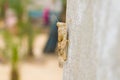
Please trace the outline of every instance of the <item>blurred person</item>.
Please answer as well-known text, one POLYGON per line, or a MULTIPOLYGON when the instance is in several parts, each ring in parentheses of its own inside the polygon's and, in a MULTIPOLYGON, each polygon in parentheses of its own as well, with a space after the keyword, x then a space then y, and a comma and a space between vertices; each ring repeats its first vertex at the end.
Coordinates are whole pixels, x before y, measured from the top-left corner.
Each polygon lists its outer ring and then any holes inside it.
POLYGON ((10 8, 8 8, 5 13, 5 25, 9 30, 10 32, 14 34, 15 33, 16 35, 17 31, 17 25, 16 27, 18 20, 16 14, 14 10, 10 8))
POLYGON ((59 17, 62 11, 62 0, 52 0, 51 13, 50 13, 50 18, 51 18, 51 25, 50 25, 50 35, 49 35, 49 38, 48 41, 45 47, 44 50, 45 53, 54 53, 56 48, 56 44, 57 44, 57 36, 59 35, 57 34, 57 27, 56 28, 57 18, 56 17, 59 17), (55 17, 55 16, 57 16, 55 17))

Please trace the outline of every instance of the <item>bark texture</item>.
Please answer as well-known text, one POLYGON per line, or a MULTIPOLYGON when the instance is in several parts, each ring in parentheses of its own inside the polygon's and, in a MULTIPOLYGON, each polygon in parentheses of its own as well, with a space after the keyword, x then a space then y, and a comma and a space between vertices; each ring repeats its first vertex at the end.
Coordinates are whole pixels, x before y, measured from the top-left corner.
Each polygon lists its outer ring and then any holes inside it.
POLYGON ((97 72, 97 79, 95 80, 120 80, 120 61, 119 63, 120 59, 120 29, 120 0, 95 0, 94 3, 94 7, 93 5, 94 11, 94 15, 93 13, 94 20, 95 34, 94 34, 96 37, 97 49, 95 50, 97 50, 96 54, 97 54, 98 63, 97 72))
POLYGON ((94 30, 93 23, 93 13, 92 0, 68 0, 67 3, 67 24, 69 31, 69 38, 70 42, 69 43, 68 58, 67 62, 65 64, 64 69, 63 80, 96 80, 96 55, 94 51, 92 50, 94 46, 93 44, 94 38, 93 34, 94 30))
POLYGON ((69 41, 70 39, 68 54, 68 59, 64 66, 64 69, 63 80, 120 80, 120 62, 119 64, 120 58, 120 13, 120 0, 68 0, 67 3, 67 25, 69 29, 69 41))

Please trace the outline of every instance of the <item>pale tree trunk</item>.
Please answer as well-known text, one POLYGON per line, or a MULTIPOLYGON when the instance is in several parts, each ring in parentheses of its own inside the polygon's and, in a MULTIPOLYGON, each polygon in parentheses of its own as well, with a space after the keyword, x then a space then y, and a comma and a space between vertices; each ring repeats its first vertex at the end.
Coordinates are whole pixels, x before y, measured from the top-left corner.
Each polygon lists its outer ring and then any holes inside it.
POLYGON ((120 59, 120 3, 119 5, 120 1, 120 0, 96 0, 96 2, 94 2, 94 21, 95 33, 94 35, 96 36, 97 48, 98 67, 97 68, 97 80, 120 80, 120 61, 119 63, 120 59))
POLYGON ((120 0, 68 0, 67 3, 67 25, 69 29, 69 40, 68 59, 64 66, 63 80, 120 80, 120 62, 119 64, 120 58, 120 42, 119 44, 120 38, 120 0))
POLYGON ((93 29, 94 31, 93 22, 93 13, 92 4, 91 0, 68 0, 67 3, 67 25, 69 29, 69 44, 68 59, 64 67, 64 69, 63 80, 96 80, 96 55, 94 51, 92 50, 94 46, 93 43, 93 29))

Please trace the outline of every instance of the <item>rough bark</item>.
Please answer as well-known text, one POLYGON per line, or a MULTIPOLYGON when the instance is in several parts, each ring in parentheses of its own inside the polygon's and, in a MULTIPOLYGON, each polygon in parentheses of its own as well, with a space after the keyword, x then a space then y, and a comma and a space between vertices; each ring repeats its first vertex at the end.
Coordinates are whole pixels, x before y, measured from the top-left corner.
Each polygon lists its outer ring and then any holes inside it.
POLYGON ((94 15, 93 13, 94 21, 95 33, 94 35, 96 36, 97 48, 97 54, 96 52, 98 61, 97 74, 97 79, 95 80, 120 80, 120 63, 119 65, 120 57, 120 27, 120 0, 96 0, 94 3, 94 15))
POLYGON ((90 0, 68 0, 67 3, 67 24, 69 31, 69 46, 68 55, 68 59, 64 66, 64 69, 63 80, 96 80, 96 65, 95 63, 96 59, 96 55, 94 51, 92 50, 94 46, 93 43, 94 38, 93 33, 94 28, 93 25, 93 17, 92 1, 90 0))
POLYGON ((63 80, 119 80, 120 78, 120 63, 119 65, 120 57, 120 42, 119 44, 120 38, 120 0, 68 0, 67 3, 67 25, 69 28, 69 41, 70 39, 68 54, 68 59, 64 66, 64 69, 63 80))

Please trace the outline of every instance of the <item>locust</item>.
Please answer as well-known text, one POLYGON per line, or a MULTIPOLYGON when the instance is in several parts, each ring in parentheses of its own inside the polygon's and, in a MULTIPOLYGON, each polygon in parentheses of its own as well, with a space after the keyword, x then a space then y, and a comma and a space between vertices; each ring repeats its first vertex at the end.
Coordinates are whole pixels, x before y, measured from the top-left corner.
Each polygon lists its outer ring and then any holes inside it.
POLYGON ((68 32, 67 28, 66 23, 62 22, 57 22, 58 34, 58 39, 57 50, 59 65, 59 67, 63 67, 64 64, 67 59, 68 45, 68 32))

